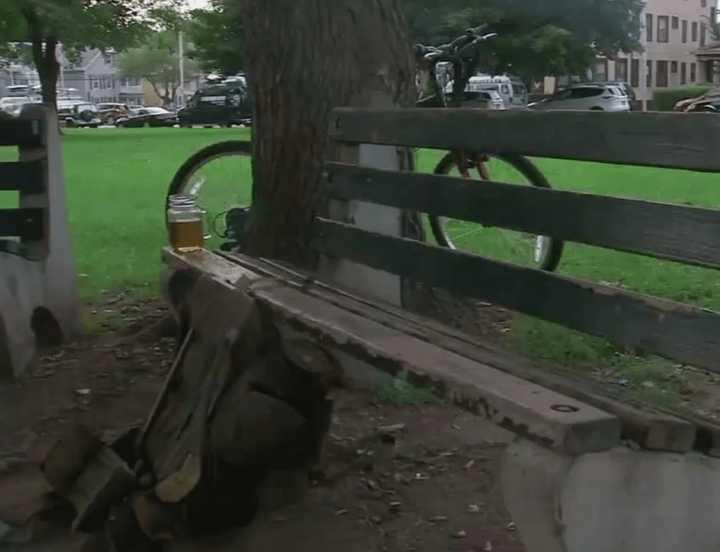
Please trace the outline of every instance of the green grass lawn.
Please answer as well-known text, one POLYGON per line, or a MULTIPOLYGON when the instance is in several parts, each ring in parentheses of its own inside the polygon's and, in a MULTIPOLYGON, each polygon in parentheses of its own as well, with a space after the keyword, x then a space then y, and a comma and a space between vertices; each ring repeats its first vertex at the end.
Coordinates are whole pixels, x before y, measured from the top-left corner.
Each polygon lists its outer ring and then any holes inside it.
MULTIPOLYGON (((249 139, 249 131, 242 129, 88 129, 66 130, 63 139, 70 220, 79 276, 79 286, 82 299, 91 302, 99 299, 103 293, 125 290, 139 296, 157 293, 160 268, 160 249, 167 242, 164 221, 164 204, 168 186, 175 172, 190 155, 208 145, 224 140, 249 139)), ((235 177, 238 181, 238 189, 250 192, 250 162, 241 162, 235 177)), ((0 148, 0 159, 14 159, 17 152, 9 148, 0 148)), ((226 185, 233 179, 226 177, 221 179, 226 185)))
MULTIPOLYGON (((70 216, 82 298, 89 302, 97 301, 106 293, 126 291, 136 296, 157 294, 161 247, 167 242, 164 221, 164 200, 168 185, 174 173, 187 157, 204 146, 224 140, 249 138, 249 131, 236 129, 89 129, 67 131, 63 136, 70 216)), ((567 247, 559 272, 716 309, 720 309, 720 279, 711 271, 571 243, 567 247)), ((556 188, 712 207, 720 206, 720 177, 708 174, 551 160, 538 160, 540 167, 556 188)), ((516 347, 531 353, 566 362, 590 365, 597 362, 636 366, 638 381, 654 370, 658 361, 621 356, 604 341, 579 335, 546 323, 520 317, 510 337, 516 347)), ((235 196, 230 201, 247 201, 250 193, 250 164, 246 158, 213 168, 212 181, 224 187, 221 197, 235 196)), ((490 255, 499 242, 489 232, 473 234, 464 246, 490 255)), ((440 157, 440 152, 421 152, 419 169, 430 172, 440 157)), ((0 148, 0 159, 13 159, 16 153, 8 148, 0 148)), ((498 168, 493 178, 511 180, 512 176, 498 168)), ((209 207, 213 215, 223 210, 220 203, 209 207)), ((0 199, 4 205, 17 199, 4 194, 0 199)))

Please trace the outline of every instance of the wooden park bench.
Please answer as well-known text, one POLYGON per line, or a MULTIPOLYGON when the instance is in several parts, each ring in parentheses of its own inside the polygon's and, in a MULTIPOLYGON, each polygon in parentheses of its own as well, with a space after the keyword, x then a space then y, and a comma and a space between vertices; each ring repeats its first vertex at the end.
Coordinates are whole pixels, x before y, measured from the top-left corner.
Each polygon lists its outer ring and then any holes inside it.
POLYGON ((401 304, 403 282, 410 281, 491 303, 709 371, 720 372, 720 315, 708 310, 559 274, 547 273, 400 238, 401 212, 413 211, 473 221, 703 267, 720 268, 720 210, 493 183, 466 186, 456 179, 398 171, 398 148, 454 149, 715 172, 720 172, 720 119, 706 115, 494 112, 466 110, 378 110, 342 109, 335 111, 330 132, 339 147, 338 160, 327 163, 325 185, 334 201, 331 219, 318 219, 315 247, 323 259, 318 274, 307 274, 271 261, 205 251, 183 256, 166 250, 166 260, 173 269, 201 271, 231 285, 244 281, 243 289, 274 313, 285 334, 309 334, 337 358, 350 378, 361 378, 377 370, 432 389, 436 394, 511 431, 519 437, 507 450, 502 478, 506 504, 529 551, 714 551, 720 543, 720 425, 686 412, 672 412, 624 400, 610 387, 581 377, 571 371, 506 352, 438 322, 405 311, 401 304))
POLYGON ((3 202, 0 212, 0 380, 14 377, 26 370, 36 355, 36 345, 59 345, 62 340, 80 331, 79 303, 76 294, 74 260, 71 247, 66 204, 64 174, 60 138, 56 116, 52 110, 40 105, 32 105, 25 108, 19 118, 0 118, 0 146, 17 147, 17 160, 0 162, 0 192, 16 192, 18 198, 3 202))

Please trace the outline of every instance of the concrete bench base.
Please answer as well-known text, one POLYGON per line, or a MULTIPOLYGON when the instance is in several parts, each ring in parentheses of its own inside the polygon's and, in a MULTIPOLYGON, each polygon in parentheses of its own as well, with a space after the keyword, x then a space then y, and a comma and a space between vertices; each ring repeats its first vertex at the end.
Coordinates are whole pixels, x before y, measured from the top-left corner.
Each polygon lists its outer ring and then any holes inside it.
POLYGON ((55 345, 80 332, 81 326, 79 304, 76 293, 75 267, 70 238, 66 203, 65 186, 60 140, 56 117, 44 106, 34 105, 23 110, 22 118, 42 121, 46 147, 38 148, 22 148, 20 154, 22 160, 46 159, 47 168, 47 194, 21 194, 21 206, 47 208, 47 231, 46 242, 40 246, 49 253, 40 260, 30 260, 6 253, 0 253, 0 379, 8 379, 18 376, 27 369, 35 356, 37 344, 55 345))
POLYGON ((509 447, 505 457, 502 480, 506 505, 517 526, 528 552, 675 552, 679 550, 709 552, 720 548, 720 531, 717 524, 720 514, 720 460, 694 453, 680 454, 652 452, 619 447, 607 451, 571 457, 544 448, 521 439, 509 447))

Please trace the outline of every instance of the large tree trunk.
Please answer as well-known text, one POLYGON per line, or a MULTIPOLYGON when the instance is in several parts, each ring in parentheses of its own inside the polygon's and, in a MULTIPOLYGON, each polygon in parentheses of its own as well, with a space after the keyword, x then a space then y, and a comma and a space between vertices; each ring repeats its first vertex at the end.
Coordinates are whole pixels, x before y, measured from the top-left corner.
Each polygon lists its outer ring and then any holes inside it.
POLYGON ((46 37, 42 23, 34 10, 31 6, 27 6, 22 12, 27 24, 32 41, 32 49, 33 61, 40 79, 43 102, 48 104, 57 112, 57 85, 60 71, 60 67, 57 57, 57 48, 60 41, 55 37, 46 37))
POLYGON ((323 161, 328 152, 329 113, 335 106, 368 105, 376 94, 384 94, 400 105, 407 102, 413 89, 414 63, 397 0, 227 0, 241 2, 246 32, 249 80, 254 102, 253 203, 247 235, 247 252, 252 255, 283 259, 303 265, 310 265, 314 259, 307 247, 311 237, 312 220, 322 204, 319 182, 323 161))
POLYGON ((57 87, 60 69, 60 66, 56 57, 56 51, 58 44, 57 39, 49 38, 37 46, 33 43, 34 60, 40 79, 43 102, 50 105, 57 111, 57 87))

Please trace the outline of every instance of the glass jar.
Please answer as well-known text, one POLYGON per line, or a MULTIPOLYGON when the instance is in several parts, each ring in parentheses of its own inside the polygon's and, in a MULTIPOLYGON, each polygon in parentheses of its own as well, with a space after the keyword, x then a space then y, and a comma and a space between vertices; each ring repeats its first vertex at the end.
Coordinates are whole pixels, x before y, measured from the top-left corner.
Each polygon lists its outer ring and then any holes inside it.
POLYGON ((204 212, 195 202, 195 197, 188 195, 173 195, 169 196, 167 219, 170 244, 178 253, 186 253, 202 249, 204 244, 203 218, 204 212))

